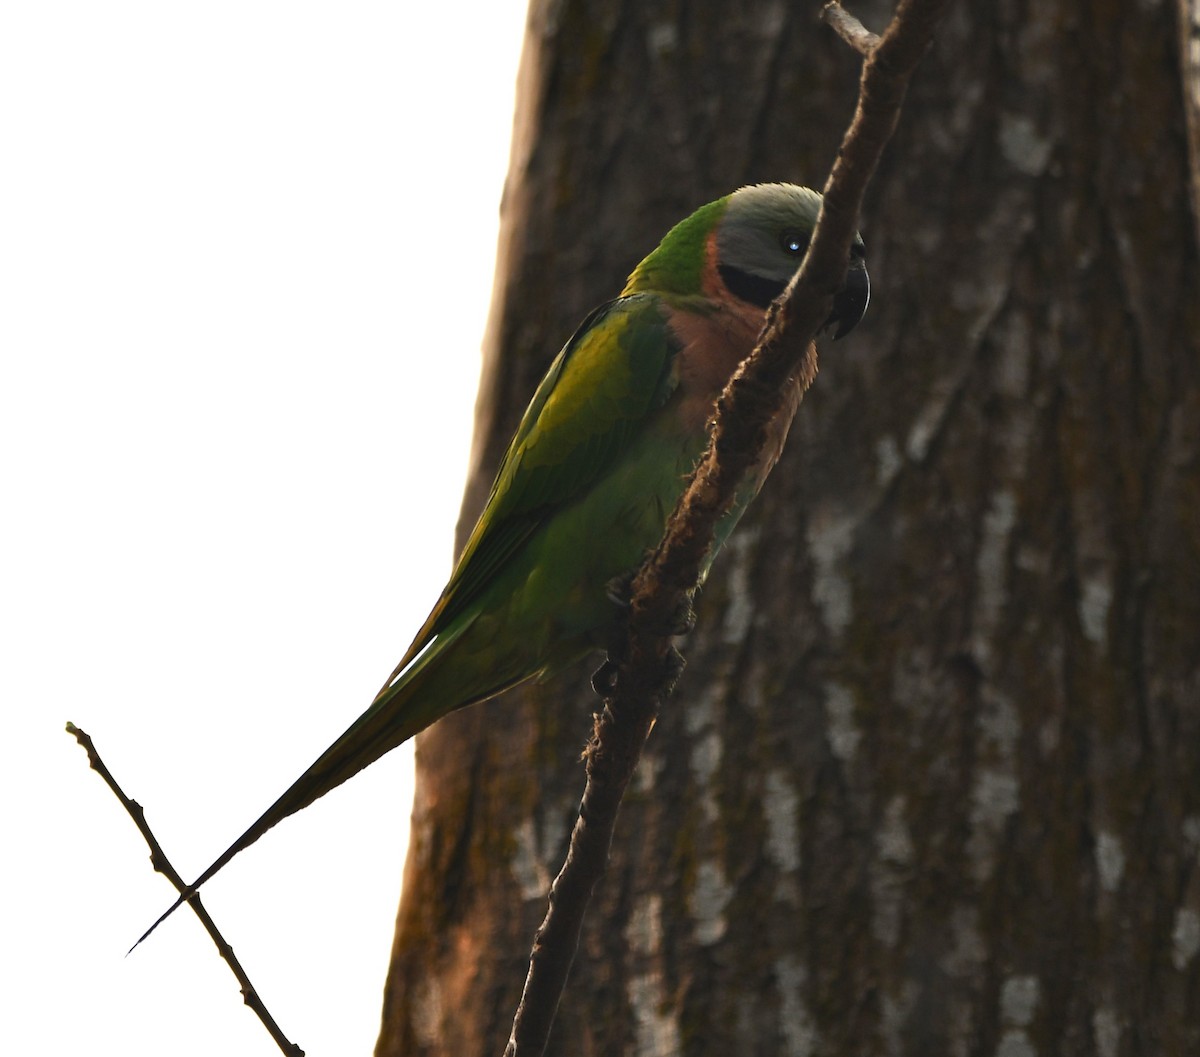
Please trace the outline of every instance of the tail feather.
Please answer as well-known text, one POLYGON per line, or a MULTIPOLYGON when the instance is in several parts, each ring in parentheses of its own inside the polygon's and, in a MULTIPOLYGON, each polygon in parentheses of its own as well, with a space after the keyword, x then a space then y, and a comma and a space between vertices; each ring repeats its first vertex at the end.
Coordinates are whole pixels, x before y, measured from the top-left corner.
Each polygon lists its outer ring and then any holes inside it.
POLYGON ((426 679, 444 666, 433 663, 439 659, 454 664, 453 659, 444 657, 446 649, 471 625, 469 620, 448 635, 441 636, 427 651, 419 655, 409 669, 383 689, 372 704, 231 846, 224 851, 133 944, 132 951, 242 850, 246 849, 280 821, 303 809, 453 709, 491 697, 521 680, 515 678, 447 705, 446 695, 437 693, 424 694, 426 679))

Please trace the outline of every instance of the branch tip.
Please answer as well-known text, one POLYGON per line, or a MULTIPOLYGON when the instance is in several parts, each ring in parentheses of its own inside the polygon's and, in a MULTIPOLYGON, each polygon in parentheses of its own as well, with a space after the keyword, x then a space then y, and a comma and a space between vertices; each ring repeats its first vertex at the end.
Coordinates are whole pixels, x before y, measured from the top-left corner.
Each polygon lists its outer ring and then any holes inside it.
POLYGON ((848 44, 863 57, 869 57, 879 43, 881 38, 865 28, 857 18, 845 10, 837 0, 830 0, 822 10, 821 17, 848 44))

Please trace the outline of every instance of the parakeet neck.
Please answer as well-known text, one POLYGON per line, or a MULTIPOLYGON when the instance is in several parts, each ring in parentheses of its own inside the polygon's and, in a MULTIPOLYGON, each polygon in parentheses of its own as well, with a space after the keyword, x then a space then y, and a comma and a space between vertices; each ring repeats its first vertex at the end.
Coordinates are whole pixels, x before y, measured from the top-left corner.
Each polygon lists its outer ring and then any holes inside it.
POLYGON ((707 239, 726 209, 729 200, 727 196, 701 208, 679 223, 665 236, 657 248, 638 265, 629 278, 622 295, 651 292, 686 297, 701 293, 702 279, 707 263, 707 239))

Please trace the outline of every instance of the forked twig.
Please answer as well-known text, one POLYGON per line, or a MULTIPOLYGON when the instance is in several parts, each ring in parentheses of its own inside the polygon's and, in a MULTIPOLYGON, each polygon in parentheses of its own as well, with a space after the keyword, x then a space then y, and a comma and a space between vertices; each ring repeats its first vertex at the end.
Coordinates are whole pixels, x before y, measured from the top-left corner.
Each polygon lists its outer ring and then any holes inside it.
MULTIPOLYGON (((126 795, 100 757, 90 736, 72 723, 67 722, 66 729, 86 751, 91 768, 97 772, 120 801, 150 848, 153 869, 167 878, 181 893, 187 886, 168 859, 145 819, 144 811, 141 805, 126 795)), ((226 961, 238 982, 246 1005, 254 1011, 282 1052, 290 1057, 304 1057, 304 1050, 288 1040, 266 1007, 241 964, 202 904, 199 896, 195 895, 189 900, 189 904, 213 940, 221 957, 226 961)))

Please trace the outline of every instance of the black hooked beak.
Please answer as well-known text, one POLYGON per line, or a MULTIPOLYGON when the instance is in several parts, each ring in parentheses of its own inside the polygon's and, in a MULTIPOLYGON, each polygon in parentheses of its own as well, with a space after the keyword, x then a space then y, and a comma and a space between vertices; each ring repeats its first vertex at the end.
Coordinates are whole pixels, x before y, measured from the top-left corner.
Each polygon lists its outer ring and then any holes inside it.
POLYGON ((838 324, 832 338, 836 341, 846 335, 859 323, 866 311, 870 297, 870 280, 865 266, 864 249, 860 244, 851 247, 851 255, 845 285, 834 297, 832 312, 823 325, 822 329, 838 324))

